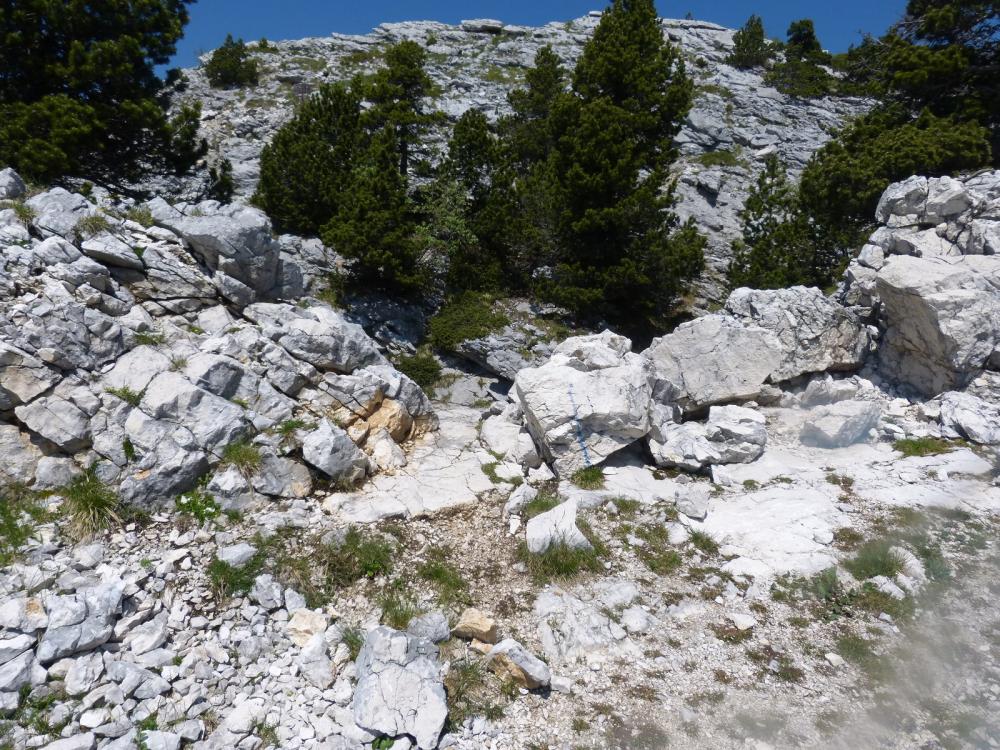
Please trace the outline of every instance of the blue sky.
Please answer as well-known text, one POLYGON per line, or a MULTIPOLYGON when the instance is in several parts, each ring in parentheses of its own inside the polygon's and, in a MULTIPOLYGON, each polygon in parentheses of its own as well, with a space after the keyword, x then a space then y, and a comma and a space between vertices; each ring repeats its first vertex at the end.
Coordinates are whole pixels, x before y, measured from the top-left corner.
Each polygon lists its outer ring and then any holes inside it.
MULTIPOLYGON (((191 19, 173 65, 185 67, 194 65, 198 52, 216 48, 228 32, 251 41, 263 37, 274 40, 326 35, 333 32, 366 33, 383 21, 436 20, 453 24, 464 18, 491 17, 510 23, 538 25, 550 21, 561 21, 584 15, 587 11, 604 7, 600 0, 406 0, 372 0, 349 2, 341 0, 200 0, 190 7, 191 19)), ((753 11, 762 16, 769 36, 783 38, 790 20, 807 17, 814 19, 820 40, 831 51, 842 51, 859 39, 861 31, 880 33, 901 16, 906 0, 846 0, 806 3, 795 0, 656 0, 661 16, 682 18, 689 10, 696 18, 735 27, 740 26, 753 11)))

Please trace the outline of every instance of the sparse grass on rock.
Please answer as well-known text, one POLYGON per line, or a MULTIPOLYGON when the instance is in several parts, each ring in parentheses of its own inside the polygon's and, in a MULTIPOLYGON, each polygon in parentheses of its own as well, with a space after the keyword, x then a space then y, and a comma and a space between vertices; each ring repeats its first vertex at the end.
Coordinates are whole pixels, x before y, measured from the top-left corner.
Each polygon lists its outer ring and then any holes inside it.
POLYGON ((221 457, 221 465, 233 467, 246 477, 252 477, 258 473, 262 464, 262 456, 258 447, 244 440, 239 440, 224 447, 221 457))
POLYGON ((892 543, 887 540, 872 540, 860 546, 853 557, 844 562, 844 567, 854 576, 860 580, 869 579, 879 576, 885 576, 891 579, 902 570, 903 562, 899 555, 892 550, 892 543))
POLYGON ((58 492, 64 497, 64 507, 69 523, 68 530, 71 536, 78 540, 87 539, 110 527, 121 523, 119 512, 119 499, 116 493, 101 480, 93 467, 73 480, 58 492))
POLYGON ((51 515, 44 509, 40 496, 23 486, 11 486, 0 490, 0 567, 5 567, 15 559, 18 550, 26 544, 35 534, 36 525, 51 520, 51 515))
POLYGON ((924 437, 920 438, 908 438, 895 441, 893 445, 894 449, 900 452, 906 457, 923 457, 945 453, 952 451, 959 447, 956 443, 944 439, 931 437, 924 437))
POLYGON ((602 489, 605 484, 605 480, 603 470, 600 466, 589 466, 576 471, 571 477, 571 482, 582 489, 589 490, 595 490, 602 489))

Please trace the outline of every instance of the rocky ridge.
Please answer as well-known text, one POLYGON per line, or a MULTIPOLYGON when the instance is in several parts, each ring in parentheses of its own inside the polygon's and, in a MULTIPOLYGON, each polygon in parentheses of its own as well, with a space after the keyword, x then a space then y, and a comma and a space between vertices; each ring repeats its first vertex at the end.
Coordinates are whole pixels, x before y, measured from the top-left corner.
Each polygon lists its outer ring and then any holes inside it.
POLYGON ((337 259, 318 243, 272 235, 265 216, 241 204, 151 202, 131 207, 55 189, 27 197, 23 182, 7 169, 0 173, 2 198, 27 201, 0 211, 0 441, 6 482, 31 485, 44 512, 14 518, 32 531, 0 575, 0 738, 13 748, 386 748, 664 747, 674 737, 695 748, 850 747, 858 705, 895 723, 862 728, 886 747, 997 747, 1000 662, 995 635, 995 568, 1000 490, 999 172, 890 185, 879 204, 877 229, 832 298, 815 289, 735 290, 719 311, 686 323, 637 352, 627 338, 607 331, 541 343, 536 363, 503 356, 503 377, 450 369, 431 397, 394 368, 379 325, 310 296, 337 259), (934 656, 946 691, 915 696, 886 707, 878 667, 908 653, 954 612, 945 628, 962 647, 934 656), (70 485, 84 470, 141 512, 91 539, 76 540, 66 514, 70 485))
MULTIPOLYGON (((368 35, 336 35, 270 43, 265 51, 249 45, 261 67, 260 84, 245 90, 213 90, 199 67, 184 70, 188 82, 174 104, 195 100, 203 106, 201 133, 209 142, 213 152, 231 159, 238 194, 248 198, 257 184, 259 151, 291 116, 296 103, 325 83, 343 81, 378 68, 385 48, 402 40, 414 40, 428 49, 427 71, 439 90, 432 104, 453 122, 467 109, 478 109, 493 120, 509 112, 507 92, 523 82, 523 75, 539 49, 548 44, 571 69, 599 21, 599 11, 581 18, 534 27, 507 25, 498 21, 466 22, 456 26, 427 21, 383 24, 368 35)), ((722 280, 730 258, 730 244, 741 235, 738 213, 768 154, 779 153, 794 176, 836 129, 868 108, 866 101, 846 98, 795 99, 765 85, 759 71, 742 71, 725 64, 735 31, 707 22, 663 19, 664 35, 679 47, 697 87, 695 103, 677 140, 682 157, 676 168, 678 211, 683 218, 692 217, 709 240, 707 256, 709 271, 701 292, 711 300, 724 295, 722 280)), ((446 143, 442 133, 436 133, 422 148, 420 156, 436 163, 446 143)), ((197 196, 201 185, 157 184, 158 190, 197 196)))

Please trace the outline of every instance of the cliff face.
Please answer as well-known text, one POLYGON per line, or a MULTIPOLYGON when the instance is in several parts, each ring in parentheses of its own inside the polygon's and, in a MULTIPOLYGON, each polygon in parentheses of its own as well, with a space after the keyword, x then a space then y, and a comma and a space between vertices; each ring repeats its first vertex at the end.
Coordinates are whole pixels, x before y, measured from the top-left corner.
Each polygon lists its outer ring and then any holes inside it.
MULTIPOLYGON (((407 38, 428 47, 428 70, 440 93, 432 104, 454 120, 471 107, 495 118, 508 113, 507 91, 520 85, 538 50, 550 44, 569 68, 573 66, 600 19, 597 13, 576 20, 537 27, 509 26, 496 22, 464 22, 460 27, 430 21, 383 24, 366 36, 338 35, 272 43, 269 50, 255 52, 262 69, 261 81, 256 87, 233 90, 212 90, 200 68, 186 70, 189 86, 176 102, 199 100, 203 108, 202 131, 215 152, 232 160, 239 195, 249 196, 257 183, 260 150, 292 115, 296 103, 325 83, 343 80, 379 68, 386 47, 407 38)), ((812 153, 828 140, 831 132, 866 109, 866 101, 846 98, 794 99, 764 85, 759 71, 741 71, 724 63, 732 47, 733 30, 705 22, 663 19, 664 34, 681 49, 697 88, 696 100, 678 140, 682 157, 677 167, 679 212, 685 217, 692 215, 708 238, 708 271, 702 291, 705 298, 718 299, 723 295, 717 279, 728 263, 730 242, 739 235, 738 213, 766 155, 776 151, 794 174, 800 171, 812 153)), ((429 137, 422 155, 434 161, 444 148, 443 131, 429 137)), ((173 185, 173 191, 194 190, 194 185, 173 185)))

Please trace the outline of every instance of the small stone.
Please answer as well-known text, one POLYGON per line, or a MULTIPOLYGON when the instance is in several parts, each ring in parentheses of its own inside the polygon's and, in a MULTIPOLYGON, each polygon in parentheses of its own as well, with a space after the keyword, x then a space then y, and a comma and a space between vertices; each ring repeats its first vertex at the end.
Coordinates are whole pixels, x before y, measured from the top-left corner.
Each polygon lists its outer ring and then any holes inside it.
POLYGON ((549 685, 551 678, 550 670, 546 664, 525 649, 518 641, 508 638, 495 645, 487 655, 491 668, 501 676, 509 678, 520 687, 530 690, 535 689, 549 685))
POLYGON ((831 653, 824 654, 824 657, 831 666, 835 668, 839 668, 843 666, 845 661, 842 657, 835 653, 831 653))
POLYGON ((468 640, 476 639, 486 643, 497 644, 498 637, 497 626, 494 620, 485 613, 475 608, 467 608, 462 613, 457 624, 451 633, 456 637, 468 640))
POLYGON ((758 624, 755 618, 749 615, 741 613, 733 613, 729 615, 729 619, 737 630, 742 631, 750 630, 758 624))
POLYGON ((219 560, 233 567, 241 567, 250 561, 258 551, 253 545, 245 543, 239 543, 239 544, 223 547, 218 550, 217 557, 219 560))
POLYGON ((307 609, 299 609, 293 613, 285 628, 286 633, 291 641, 300 647, 304 647, 315 634, 325 632, 329 624, 328 618, 322 613, 307 609))

